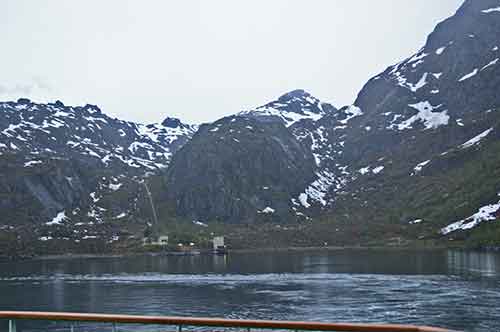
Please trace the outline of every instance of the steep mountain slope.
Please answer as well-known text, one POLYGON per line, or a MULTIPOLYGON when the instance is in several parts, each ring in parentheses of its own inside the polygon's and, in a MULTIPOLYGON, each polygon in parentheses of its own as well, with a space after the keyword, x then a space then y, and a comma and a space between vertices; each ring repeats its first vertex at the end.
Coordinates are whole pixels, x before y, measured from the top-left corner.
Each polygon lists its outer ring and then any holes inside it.
POLYGON ((182 217, 213 221, 240 222, 264 219, 287 222, 291 220, 309 218, 297 209, 303 204, 309 207, 307 200, 307 194, 321 200, 326 189, 335 182, 334 175, 324 168, 321 172, 316 172, 322 159, 328 159, 327 153, 317 154, 316 147, 324 139, 322 130, 328 131, 322 126, 317 127, 315 123, 337 123, 341 126, 357 114, 356 108, 346 108, 342 111, 327 103, 323 103, 303 90, 294 90, 265 105, 220 120, 198 132, 190 142, 174 156, 171 166, 167 172, 164 190, 168 193, 165 197, 169 205, 177 207, 172 212, 182 217))
POLYGON ((341 194, 337 195, 332 213, 336 219, 348 214, 351 219, 398 223, 402 226, 413 220, 420 220, 419 224, 429 224, 421 234, 434 234, 439 226, 470 215, 482 205, 497 202, 496 195, 500 190, 494 163, 482 159, 481 155, 498 153, 498 115, 500 79, 499 53, 500 37, 500 14, 498 1, 466 1, 454 16, 440 23, 428 38, 424 47, 414 55, 389 68, 369 81, 360 92, 355 104, 364 114, 351 121, 345 141, 341 162, 349 165, 348 172, 358 172, 356 179, 347 183, 341 194), (481 171, 482 182, 478 182, 478 176, 481 171), (372 174, 375 169, 380 170, 379 174, 372 174))
POLYGON ((167 167, 171 157, 196 131, 196 127, 183 124, 178 119, 168 118, 161 124, 142 125, 110 118, 96 106, 70 107, 58 102, 51 104, 36 104, 24 98, 16 102, 0 102, 0 187, 2 222, 10 225, 29 222, 38 223, 49 222, 61 213, 65 216, 64 220, 76 222, 87 221, 93 222, 107 220, 130 218, 136 209, 135 202, 143 193, 138 181, 148 173, 167 167))
MULTIPOLYGON (((425 160, 420 160, 428 156, 445 151, 463 142, 485 128, 477 123, 484 112, 490 112, 499 104, 498 88, 499 82, 497 59, 500 55, 497 45, 500 20, 497 11, 487 11, 495 2, 491 1, 467 1, 454 16, 439 24, 434 32, 430 35, 426 44, 419 52, 398 64, 390 67, 382 73, 371 79, 360 92, 354 104, 359 114, 343 127, 337 125, 337 134, 325 141, 329 144, 342 143, 342 148, 337 151, 336 163, 347 166, 346 171, 356 178, 366 174, 373 174, 373 170, 382 170, 384 159, 401 157, 401 162, 406 162, 409 167, 425 160), (439 135, 430 145, 422 138, 433 135, 439 135), (478 68, 477 77, 466 76, 478 68)), ((335 122, 325 128, 335 128, 335 122)))
POLYGON ((233 222, 251 222, 259 214, 286 217, 290 215, 289 202, 311 179, 315 167, 312 154, 306 147, 302 146, 280 122, 259 121, 252 117, 234 116, 219 120, 212 124, 202 126, 190 142, 174 156, 172 163, 166 174, 167 199, 175 206, 174 213, 196 220, 203 220, 233 222))
MULTIPOLYGON (((388 223, 395 224, 415 236, 436 235, 442 226, 473 214, 480 206, 497 203, 496 194, 500 191, 493 162, 480 162, 482 154, 490 155, 496 152, 500 79, 500 14, 498 1, 468 1, 464 3, 453 16, 438 25, 418 52, 369 80, 360 92, 353 105, 337 109, 318 100, 302 90, 293 91, 265 105, 249 111, 238 113, 238 118, 250 117, 262 123, 281 123, 291 132, 296 141, 309 150, 314 158, 314 165, 298 182, 302 187, 287 192, 276 205, 288 206, 291 215, 357 222, 388 223), (482 170, 483 181, 490 183, 487 187, 473 188, 478 178, 473 175, 476 167, 482 170), (465 192, 470 192, 473 197, 463 203, 465 192), (413 224, 418 226, 408 228, 409 221, 424 220, 413 224), (468 191, 457 190, 457 182, 468 191), (439 174, 431 173, 432 169, 439 169, 439 174), (304 186, 303 179, 310 179, 304 186)), ((196 160, 195 164, 205 164, 212 160, 236 160, 240 149, 255 148, 253 140, 247 140, 237 148, 213 151, 209 154, 202 154, 189 143, 179 152, 183 160, 196 160)), ((210 220, 215 215, 207 212, 213 205, 209 203, 203 208, 188 204, 191 208, 176 210, 183 216, 210 220)), ((164 189, 172 192, 171 199, 178 194, 174 179, 188 176, 188 171, 179 167, 166 173, 166 182, 171 187, 164 189)), ((221 220, 246 219, 255 218, 261 208, 251 204, 251 209, 245 212, 232 210, 221 220)), ((225 183, 224 189, 211 191, 214 201, 225 196, 224 190, 232 193, 235 187, 244 186, 245 179, 237 178, 225 183)), ((211 175, 197 177, 197 188, 204 188, 214 181, 211 175)), ((197 141, 209 141, 210 131, 200 131, 197 141)), ((259 173, 249 167, 242 172, 247 177, 259 177, 259 173)), ((203 200, 203 196, 191 191, 187 200, 203 200)), ((224 179, 224 172, 217 175, 224 179)))

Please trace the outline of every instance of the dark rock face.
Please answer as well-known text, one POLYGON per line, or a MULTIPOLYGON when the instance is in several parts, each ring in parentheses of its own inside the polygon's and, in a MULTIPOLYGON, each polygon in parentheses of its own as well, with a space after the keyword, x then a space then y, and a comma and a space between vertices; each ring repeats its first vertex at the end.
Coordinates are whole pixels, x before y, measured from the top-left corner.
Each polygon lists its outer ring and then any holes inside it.
POLYGON ((260 213, 269 213, 283 217, 290 215, 289 203, 312 178, 315 166, 311 152, 299 143, 282 124, 257 121, 252 118, 235 116, 222 119, 210 125, 204 125, 187 145, 175 155, 166 176, 167 200, 172 202, 178 215, 198 220, 234 222, 250 222, 260 213))
POLYGON ((69 160, 57 159, 44 160, 44 163, 31 165, 23 168, 23 160, 19 160, 19 156, 12 155, 2 158, 2 174, 0 178, 0 194, 2 198, 0 206, 6 224, 11 225, 21 224, 27 222, 40 223, 40 221, 48 222, 60 212, 66 210, 70 211, 87 206, 90 200, 89 194, 97 185, 99 179, 77 163, 69 160))
POLYGON ((183 123, 178 119, 176 118, 167 117, 161 124, 162 124, 162 126, 170 128, 190 128, 190 126, 183 123))
POLYGON ((31 102, 31 100, 26 98, 19 98, 17 102, 19 104, 30 104, 31 102))

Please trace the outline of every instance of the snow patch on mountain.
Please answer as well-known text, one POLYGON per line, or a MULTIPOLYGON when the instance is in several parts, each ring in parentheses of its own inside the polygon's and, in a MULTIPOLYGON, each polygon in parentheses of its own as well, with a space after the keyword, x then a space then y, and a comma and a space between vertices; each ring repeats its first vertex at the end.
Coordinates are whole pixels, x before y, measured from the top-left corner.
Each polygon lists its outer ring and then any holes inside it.
POLYGON ((198 226, 204 227, 208 227, 208 224, 205 223, 197 220, 193 220, 192 223, 198 226))
POLYGON ((462 82, 470 78, 476 76, 479 71, 476 67, 473 71, 461 77, 458 81, 458 82, 462 82))
POLYGON ((364 175, 370 172, 370 167, 364 167, 358 170, 358 172, 362 175, 364 175))
POLYGON ((438 48, 435 52, 435 54, 440 55, 443 53, 446 48, 446 46, 445 46, 438 48))
POLYGON ((422 51, 421 51, 411 57, 407 62, 409 65, 409 63, 413 63, 421 60, 427 56, 429 54, 422 51))
POLYGON ((339 121, 340 123, 345 125, 346 124, 353 118, 363 115, 363 111, 358 106, 352 105, 350 105, 343 109, 342 108, 343 112, 348 116, 344 119, 339 121))
POLYGON ((311 146, 311 150, 312 152, 317 166, 320 166, 321 160, 322 156, 323 158, 323 153, 321 152, 321 148, 324 144, 328 143, 328 139, 326 138, 324 134, 325 128, 321 126, 316 129, 316 131, 310 133, 310 137, 312 142, 311 146))
POLYGON ((119 190, 122 186, 122 184, 120 183, 115 184, 111 183, 110 183, 108 187, 109 187, 110 190, 115 191, 119 190))
POLYGON ((258 213, 269 214, 271 214, 275 212, 276 211, 272 208, 268 206, 269 207, 264 208, 262 211, 258 211, 258 213))
POLYGON ((34 165, 40 164, 43 162, 39 160, 32 160, 24 163, 24 167, 30 167, 34 165))
POLYGON ((491 61, 480 69, 480 71, 482 71, 496 64, 497 64, 500 59, 500 58, 497 58, 491 61))
POLYGON ((399 130, 412 129, 412 125, 417 122, 422 122, 426 130, 429 129, 434 129, 440 126, 444 125, 448 125, 450 117, 447 113, 447 110, 439 112, 432 112, 437 109, 438 109, 443 105, 433 106, 428 101, 424 101, 413 104, 409 104, 408 106, 418 111, 418 113, 399 124, 392 124, 388 127, 391 129, 397 128, 399 130))
POLYGON ((308 195, 305 193, 301 193, 298 198, 303 207, 308 208, 311 206, 308 202, 308 195))
POLYGON ((372 172, 374 174, 378 174, 384 170, 385 168, 385 166, 378 166, 374 168, 373 167, 372 172))
POLYGON ((491 128, 487 130, 474 137, 461 145, 460 144, 460 148, 465 149, 480 143, 482 139, 489 135, 493 128, 491 128))
POLYGON ((305 208, 309 208, 312 204, 308 202, 310 198, 313 201, 317 202, 323 206, 327 206, 327 202, 325 198, 330 188, 335 182, 336 179, 333 173, 327 170, 325 170, 316 173, 317 179, 306 188, 304 192, 300 194, 298 198, 300 202, 305 208))
POLYGON ((412 92, 416 92, 421 88, 427 84, 427 79, 428 73, 424 73, 417 83, 413 84, 409 83, 407 83, 408 86, 412 92))
POLYGON ((134 153, 140 148, 149 149, 153 149, 153 148, 150 144, 142 142, 133 142, 128 148, 129 151, 133 153, 134 153))
POLYGON ((54 225, 59 225, 67 218, 65 214, 65 211, 61 211, 50 221, 45 224, 50 226, 54 225))
POLYGON ((414 174, 416 174, 422 171, 423 168, 431 162, 431 160, 428 160, 424 161, 418 164, 414 167, 414 174))
POLYGON ((407 78, 401 74, 402 73, 398 71, 393 73, 393 75, 396 80, 398 85, 402 87, 406 88, 415 93, 416 92, 421 88, 427 85, 427 81, 428 73, 424 73, 421 77, 416 83, 412 83, 408 82, 407 78))
POLYGON ((500 7, 494 7, 480 11, 483 13, 487 13, 500 12, 500 7))
POLYGON ((452 232, 459 230, 466 230, 471 229, 477 226, 481 223, 485 221, 491 221, 497 219, 497 215, 500 210, 500 200, 498 203, 494 204, 487 205, 482 207, 474 214, 469 217, 459 221, 453 223, 441 229, 440 232, 442 235, 446 235, 452 232))

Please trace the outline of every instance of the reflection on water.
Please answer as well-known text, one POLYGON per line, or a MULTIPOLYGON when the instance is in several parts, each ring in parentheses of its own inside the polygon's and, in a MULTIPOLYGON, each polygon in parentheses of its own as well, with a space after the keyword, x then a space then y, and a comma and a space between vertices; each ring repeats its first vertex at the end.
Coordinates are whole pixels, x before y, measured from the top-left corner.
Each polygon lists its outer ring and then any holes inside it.
MULTIPOLYGON (((434 325, 470 331, 500 331, 500 314, 496 311, 500 300, 500 255, 496 253, 453 251, 406 251, 343 250, 337 251, 234 254, 227 256, 188 256, 182 257, 152 256, 116 258, 28 261, 13 263, 0 263, 0 310, 35 310, 222 317, 239 318, 336 321, 403 323, 434 325)), ((58 330, 61 325, 36 322, 20 324, 23 330, 58 330)), ((85 331, 100 330, 86 324, 85 331)), ((143 330, 156 330, 149 327, 143 330)))
POLYGON ((456 274, 468 274, 468 273, 491 277, 500 275, 500 256, 498 253, 486 252, 477 252, 455 251, 449 250, 447 253, 447 264, 450 271, 456 274))

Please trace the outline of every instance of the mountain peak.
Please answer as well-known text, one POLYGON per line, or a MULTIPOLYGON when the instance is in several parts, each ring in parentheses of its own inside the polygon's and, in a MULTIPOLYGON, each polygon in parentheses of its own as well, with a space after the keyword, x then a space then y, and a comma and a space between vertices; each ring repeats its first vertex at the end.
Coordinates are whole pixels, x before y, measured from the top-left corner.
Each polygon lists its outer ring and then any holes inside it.
POLYGON ((320 105, 322 102, 317 98, 312 95, 306 91, 302 89, 296 89, 284 94, 278 98, 275 102, 271 102, 274 103, 297 103, 315 105, 320 105))
POLYGON ((83 108, 89 111, 89 112, 94 113, 92 112, 102 113, 101 109, 96 105, 90 104, 86 104, 83 108))
POLYGON ((175 128, 183 126, 183 124, 178 118, 168 117, 161 123, 163 127, 175 128))
POLYGON ((58 100, 57 99, 54 103, 55 106, 58 107, 65 107, 64 103, 62 101, 58 100))
POLYGON ((278 101, 287 101, 296 98, 305 99, 303 98, 311 97, 315 99, 311 94, 302 89, 296 89, 284 94, 278 98, 278 101))
POLYGON ((27 98, 19 98, 17 101, 18 104, 30 104, 31 102, 31 100, 27 98))
POLYGON ((329 104, 323 103, 318 99, 314 97, 303 89, 295 89, 281 96, 276 100, 270 102, 264 105, 251 110, 240 112, 239 115, 251 116, 259 119, 263 121, 279 121, 288 127, 301 120, 308 119, 316 121, 329 112, 336 110, 336 108, 329 104))

